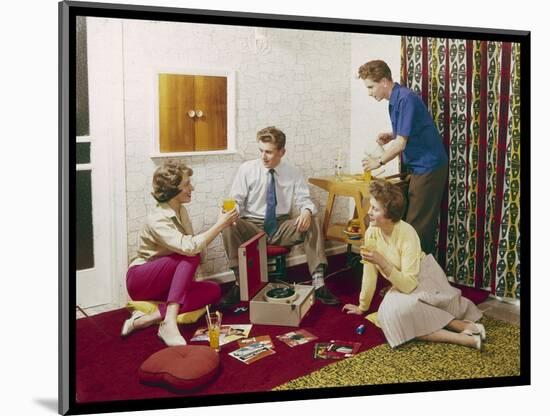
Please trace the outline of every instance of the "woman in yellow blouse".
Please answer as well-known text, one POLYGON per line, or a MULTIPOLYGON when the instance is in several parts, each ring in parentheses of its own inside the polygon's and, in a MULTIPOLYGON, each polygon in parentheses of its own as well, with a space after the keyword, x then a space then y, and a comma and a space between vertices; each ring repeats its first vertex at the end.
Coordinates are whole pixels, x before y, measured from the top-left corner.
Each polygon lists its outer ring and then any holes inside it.
POLYGON ((404 198, 400 188, 386 181, 375 180, 370 184, 370 193, 369 226, 365 234, 365 241, 361 254, 364 263, 362 285, 358 305, 347 304, 341 309, 347 313, 360 315, 368 311, 376 286, 376 280, 379 273, 391 283, 391 287, 386 294, 376 315, 372 314, 368 317, 381 327, 390 346, 395 347, 415 338, 426 341, 451 343, 481 349, 482 342, 485 338, 485 329, 482 324, 474 323, 482 317, 481 311, 469 300, 461 296, 461 292, 448 283, 447 277, 432 255, 427 256, 422 252, 418 235, 412 226, 401 220, 404 208, 404 198))
POLYGON ((179 332, 176 320, 178 313, 195 310, 218 301, 221 294, 220 288, 216 283, 208 281, 197 282, 193 280, 197 268, 200 262, 200 252, 224 229, 238 219, 237 209, 227 212, 220 212, 214 225, 202 233, 194 234, 187 211, 183 204, 190 202, 193 189, 190 179, 193 173, 192 169, 179 161, 169 160, 155 170, 153 178, 153 197, 159 202, 149 215, 139 234, 137 256, 132 262, 128 270, 126 282, 129 295, 134 300, 160 301, 158 311, 148 314, 136 311, 124 324, 120 334, 124 337, 134 331, 161 322, 157 335, 169 346, 185 345, 186 341, 179 332))

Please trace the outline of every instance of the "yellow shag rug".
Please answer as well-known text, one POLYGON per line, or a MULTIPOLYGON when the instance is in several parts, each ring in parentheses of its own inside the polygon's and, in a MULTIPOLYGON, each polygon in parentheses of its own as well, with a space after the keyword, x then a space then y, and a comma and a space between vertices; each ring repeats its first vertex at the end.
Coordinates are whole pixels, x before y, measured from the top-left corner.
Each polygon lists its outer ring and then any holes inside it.
POLYGON ((487 338, 481 352, 473 349, 455 345, 415 341, 410 342, 394 349, 385 344, 370 349, 351 358, 336 362, 310 374, 293 380, 277 387, 272 390, 285 390, 382 384, 498 377, 520 375, 520 328, 514 325, 485 316, 481 322, 486 326, 487 338))

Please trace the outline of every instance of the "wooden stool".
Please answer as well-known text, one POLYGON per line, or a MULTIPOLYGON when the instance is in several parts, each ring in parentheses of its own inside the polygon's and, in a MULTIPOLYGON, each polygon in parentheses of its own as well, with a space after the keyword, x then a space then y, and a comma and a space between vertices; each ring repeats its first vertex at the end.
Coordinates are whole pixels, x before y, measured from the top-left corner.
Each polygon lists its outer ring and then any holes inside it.
POLYGON ((286 259, 286 255, 290 252, 289 248, 281 246, 267 245, 267 259, 268 275, 269 281, 272 281, 278 279, 286 281, 287 277, 286 259))

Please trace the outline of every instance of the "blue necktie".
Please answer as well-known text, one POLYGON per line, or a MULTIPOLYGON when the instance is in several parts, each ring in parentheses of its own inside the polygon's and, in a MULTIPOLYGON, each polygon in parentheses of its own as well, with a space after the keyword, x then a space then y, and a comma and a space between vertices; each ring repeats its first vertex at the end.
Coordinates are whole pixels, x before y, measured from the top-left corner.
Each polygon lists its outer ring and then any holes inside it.
POLYGON ((270 175, 268 179, 268 183, 266 197, 266 209, 264 221, 264 230, 269 236, 273 235, 276 230, 277 226, 276 213, 276 206, 277 202, 276 197, 275 180, 274 173, 275 173, 274 169, 270 169, 269 172, 270 175))

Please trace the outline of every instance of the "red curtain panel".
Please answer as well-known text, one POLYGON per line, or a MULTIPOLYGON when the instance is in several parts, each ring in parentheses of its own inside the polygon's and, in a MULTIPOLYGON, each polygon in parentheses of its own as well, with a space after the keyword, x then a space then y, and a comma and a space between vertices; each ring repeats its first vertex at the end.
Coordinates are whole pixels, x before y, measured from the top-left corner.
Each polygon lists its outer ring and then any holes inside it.
POLYGON ((449 180, 443 199, 437 235, 438 259, 457 283, 487 290, 500 297, 515 299, 520 297, 520 273, 519 269, 520 237, 519 223, 520 219, 520 107, 519 84, 520 46, 516 43, 415 37, 403 37, 401 55, 401 83, 419 94, 432 114, 449 156, 449 180))

